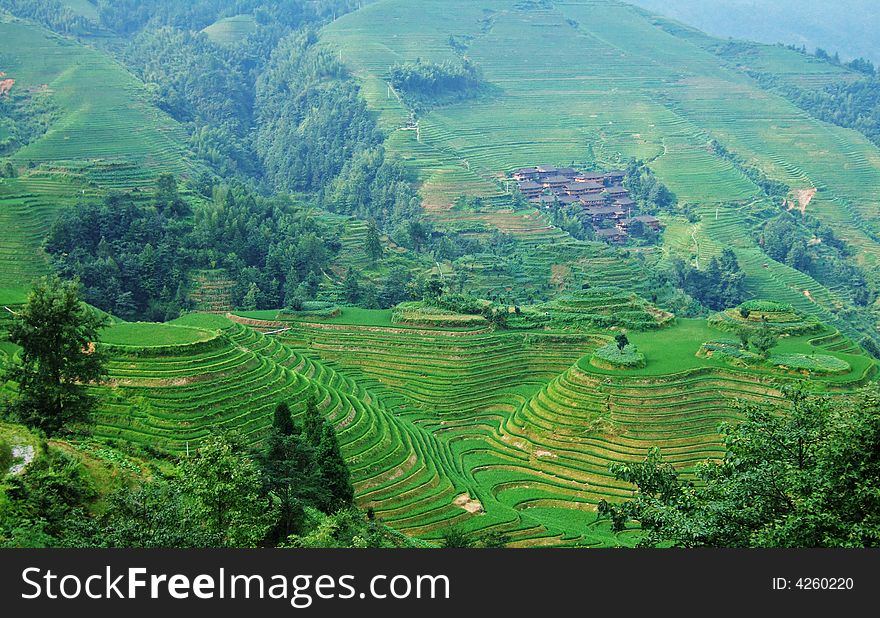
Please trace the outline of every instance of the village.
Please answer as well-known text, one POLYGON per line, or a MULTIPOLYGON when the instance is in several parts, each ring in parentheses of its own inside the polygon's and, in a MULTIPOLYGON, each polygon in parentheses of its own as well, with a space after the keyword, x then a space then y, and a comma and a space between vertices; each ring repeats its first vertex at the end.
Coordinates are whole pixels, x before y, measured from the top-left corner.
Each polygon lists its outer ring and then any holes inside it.
POLYGON ((660 220, 649 214, 633 214, 639 208, 622 184, 625 175, 623 171, 615 170, 607 172, 581 172, 571 167, 538 166, 517 169, 511 174, 519 190, 531 205, 545 209, 575 205, 581 205, 580 215, 591 224, 598 239, 618 244, 625 242, 635 225, 655 230, 660 230, 660 220))

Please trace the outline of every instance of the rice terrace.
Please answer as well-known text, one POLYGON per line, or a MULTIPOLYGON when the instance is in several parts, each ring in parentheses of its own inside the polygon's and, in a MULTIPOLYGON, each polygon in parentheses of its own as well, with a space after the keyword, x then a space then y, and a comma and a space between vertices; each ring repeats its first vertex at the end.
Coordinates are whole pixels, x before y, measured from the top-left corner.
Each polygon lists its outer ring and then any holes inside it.
POLYGON ((454 546, 633 547, 650 537, 637 516, 618 523, 607 510, 634 498, 640 486, 625 474, 658 452, 686 487, 706 485, 704 466, 727 461, 731 431, 757 408, 782 418, 806 396, 846 410, 879 377, 880 133, 810 108, 810 91, 842 105, 847 87, 878 87, 873 68, 788 46, 721 39, 619 0, 400 0, 296 2, 292 13, 273 0, 195 1, 189 11, 159 0, 137 12, 114 0, 0 1, 0 359, 6 367, 0 445, 33 453, 33 462, 0 480, 0 544, 87 545, 60 520, 82 516, 109 546, 157 542, 106 533, 127 517, 132 498, 152 487, 184 514, 199 491, 187 485, 206 453, 228 438, 240 469, 255 470, 250 502, 240 513, 285 513, 244 537, 213 528, 204 545, 275 546, 454 546), (88 414, 57 426, 27 421, 28 328, 41 294, 61 294, 70 280, 98 327, 73 353, 103 361, 103 373, 68 380, 89 406, 88 414), (21 496, 39 495, 27 478, 63 469, 87 487, 59 520, 38 523, 21 496), (283 439, 294 440, 308 470, 272 477, 283 439), (349 475, 354 499, 320 494, 341 465, 349 475))

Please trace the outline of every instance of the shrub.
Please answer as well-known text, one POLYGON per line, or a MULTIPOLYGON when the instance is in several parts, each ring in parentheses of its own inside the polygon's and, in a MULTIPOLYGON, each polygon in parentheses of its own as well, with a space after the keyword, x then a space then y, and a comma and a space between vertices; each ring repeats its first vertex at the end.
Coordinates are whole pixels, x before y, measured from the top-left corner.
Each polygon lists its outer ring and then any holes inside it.
POLYGON ((592 365, 602 368, 623 368, 632 369, 645 367, 647 363, 644 354, 639 351, 635 345, 629 344, 622 349, 614 342, 601 347, 594 352, 591 361, 592 365))
POLYGON ((769 362, 773 365, 779 367, 783 367, 794 370, 803 370, 813 373, 845 373, 851 369, 850 365, 845 361, 836 357, 828 355, 781 354, 777 354, 770 357, 769 362))

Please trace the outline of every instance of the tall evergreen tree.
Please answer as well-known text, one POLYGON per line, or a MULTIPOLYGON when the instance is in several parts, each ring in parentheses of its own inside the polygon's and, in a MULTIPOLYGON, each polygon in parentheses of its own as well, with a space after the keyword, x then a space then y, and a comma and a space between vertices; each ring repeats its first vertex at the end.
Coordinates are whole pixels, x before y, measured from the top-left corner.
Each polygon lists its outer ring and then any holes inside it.
POLYGON ((290 409, 286 402, 281 402, 275 407, 273 422, 273 429, 282 435, 287 436, 294 434, 294 424, 292 418, 290 409))
POLYGON ((317 400, 314 394, 310 394, 307 400, 303 423, 303 434, 308 443, 315 447, 319 445, 324 420, 318 410, 317 404, 317 400))
POLYGON ((354 491, 351 481, 350 473, 342 455, 334 428, 329 423, 325 422, 323 427, 320 441, 317 450, 317 460, 320 471, 322 486, 326 488, 329 494, 326 505, 328 512, 333 512, 353 505, 354 491))
POLYGON ((378 228, 375 221, 371 220, 369 223, 365 243, 365 250, 369 258, 373 262, 375 262, 381 258, 383 254, 383 249, 380 238, 378 228))

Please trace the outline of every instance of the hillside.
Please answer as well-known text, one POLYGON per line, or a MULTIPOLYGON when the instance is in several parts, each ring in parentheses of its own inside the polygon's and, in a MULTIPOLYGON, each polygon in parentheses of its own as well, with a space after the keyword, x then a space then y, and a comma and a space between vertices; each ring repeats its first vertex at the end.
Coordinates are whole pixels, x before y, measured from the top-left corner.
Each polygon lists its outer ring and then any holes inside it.
MULTIPOLYGON (((298 317, 270 312, 249 317, 190 315, 170 325, 122 324, 109 328, 103 345, 113 354, 108 385, 97 388, 103 402, 96 416, 95 435, 182 454, 195 447, 214 428, 234 429, 253 443, 262 439, 278 398, 290 400, 297 415, 302 409, 303 392, 317 391, 322 413, 335 424, 352 471, 359 505, 373 509, 388 525, 409 535, 434 540, 451 528, 502 531, 519 545, 626 545, 631 535, 611 536, 605 525, 595 525, 592 509, 599 499, 625 496, 628 488, 608 475, 608 462, 642 458, 650 446, 661 445, 672 462, 685 469, 720 452, 718 423, 736 417, 733 401, 771 401, 780 396, 779 381, 807 378, 827 392, 847 393, 876 375, 876 365, 836 332, 811 321, 806 334, 788 336, 770 358, 791 364, 829 357, 840 365, 832 373, 739 365, 721 352, 703 354, 707 343, 731 336, 702 320, 683 320, 663 330, 629 334, 648 359, 644 369, 601 369, 590 361, 593 352, 609 340, 599 332, 579 334, 536 330, 517 332, 492 331, 484 325, 434 327, 394 324, 388 311, 345 309, 334 318, 298 317)), ((780 313, 781 328, 795 329, 798 323, 780 313)))
POLYGON ((57 35, 35 25, 0 15, 0 37, 4 42, 0 68, 14 82, 8 96, 15 111, 31 115, 36 108, 41 116, 39 128, 24 143, 13 144, 9 157, 18 177, 0 179, 0 226, 17 232, 0 238, 0 286, 24 290, 34 278, 49 271, 41 249, 42 240, 60 208, 108 190, 137 189, 153 184, 160 172, 186 174, 195 168, 188 160, 184 146, 186 136, 178 124, 151 104, 146 88, 122 66, 104 54, 57 35))
MULTIPOLYGON (((784 299, 855 335, 851 325, 835 317, 843 301, 809 276, 766 257, 753 239, 746 221, 763 207, 779 208, 744 173, 743 165, 713 150, 709 142, 714 139, 740 160, 795 189, 818 189, 808 208, 858 250, 858 259, 874 279, 880 247, 877 242, 880 153, 864 136, 817 121, 781 97, 766 92, 739 67, 708 50, 710 38, 646 16, 642 11, 612 0, 561 3, 445 2, 418 8, 419 19, 407 17, 415 6, 398 0, 385 0, 339 19, 322 32, 322 42, 339 53, 363 83, 364 93, 390 135, 389 146, 418 172, 429 213, 441 224, 457 217, 451 206, 458 194, 475 192, 488 198, 489 207, 471 216, 528 239, 530 233, 513 223, 523 215, 505 208, 504 185, 498 178, 516 168, 542 162, 562 165, 577 162, 609 167, 628 157, 642 158, 682 202, 691 204, 702 217, 680 245, 667 244, 668 252, 704 259, 726 245, 735 249, 753 295, 784 299), (410 113, 385 82, 391 65, 420 58, 438 62, 455 58, 459 52, 474 63, 494 88, 492 95, 427 110, 419 115, 420 132, 405 130, 410 113)), ((843 70, 776 47, 757 57, 767 71, 815 80, 843 70)))
MULTIPOLYGON (((107 381, 80 386, 96 398, 90 426, 45 441, 22 425, 0 421, 0 433, 42 457, 57 448, 97 459, 98 513, 110 487, 172 469, 219 432, 230 432, 259 460, 280 402, 301 420, 312 395, 338 438, 359 507, 400 534, 434 545, 454 530, 484 542, 491 533, 515 546, 632 546, 641 534, 633 524, 619 533, 595 515, 598 503, 629 498, 634 487, 614 476, 609 464, 641 461, 656 446, 684 478, 725 451, 720 424, 741 419, 740 403, 767 403, 783 410, 786 385, 799 384, 832 400, 847 398, 877 378, 880 349, 880 148, 861 133, 823 122, 785 97, 784 86, 806 91, 859 80, 850 68, 779 46, 721 39, 618 0, 466 0, 297 3, 298 13, 282 2, 200 0, 197 7, 159 0, 135 14, 122 3, 69 0, 62 4, 97 28, 89 35, 43 19, 47 27, 0 12, 0 260, 0 368, 23 357, 6 335, 35 278, 54 272, 79 282, 82 299, 110 315, 110 325, 73 346, 85 358, 97 349, 107 353, 107 381)), ((0 398, 14 397, 19 386, 4 381, 0 398)))
POLYGON ((829 11, 822 3, 813 4, 792 0, 763 0, 759 3, 749 0, 630 0, 630 3, 689 24, 715 36, 757 41, 770 44, 782 43, 806 47, 810 51, 819 46, 833 53, 838 52, 845 58, 863 57, 876 62, 880 61, 880 50, 875 33, 880 14, 876 3, 871 0, 842 0, 835 4, 835 10, 829 11))

